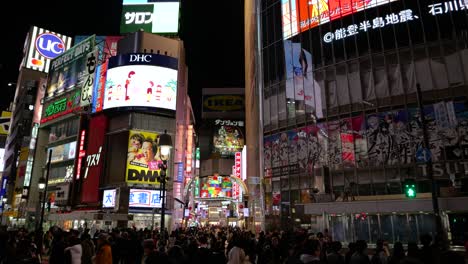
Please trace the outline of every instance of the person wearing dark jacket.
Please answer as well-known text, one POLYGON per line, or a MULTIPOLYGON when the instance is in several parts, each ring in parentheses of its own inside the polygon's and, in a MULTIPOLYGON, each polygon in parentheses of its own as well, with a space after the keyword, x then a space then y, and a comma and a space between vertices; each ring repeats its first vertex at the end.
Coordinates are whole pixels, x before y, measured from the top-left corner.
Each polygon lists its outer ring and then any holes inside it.
POLYGON ((356 251, 352 256, 350 260, 350 264, 371 264, 367 252, 367 245, 366 241, 362 240, 358 240, 357 242, 356 240, 356 251))
POLYGON ((81 236, 82 255, 81 262, 83 264, 92 264, 93 262, 92 260, 95 254, 95 246, 91 239, 90 235, 87 233, 86 233, 81 236))
POLYGON ((330 251, 331 252, 327 254, 327 263, 330 264, 344 264, 344 258, 340 253, 341 248, 342 250, 342 246, 341 242, 337 241, 332 241, 334 242, 330 242, 330 248, 329 246, 330 251))

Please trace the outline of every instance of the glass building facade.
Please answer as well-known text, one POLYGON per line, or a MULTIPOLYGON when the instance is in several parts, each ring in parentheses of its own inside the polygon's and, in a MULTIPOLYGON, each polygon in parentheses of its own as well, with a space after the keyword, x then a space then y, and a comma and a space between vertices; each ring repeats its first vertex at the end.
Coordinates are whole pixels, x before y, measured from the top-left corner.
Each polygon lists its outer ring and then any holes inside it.
POLYGON ((266 227, 271 229, 299 226, 321 231, 327 227, 337 239, 347 242, 362 239, 372 242, 379 238, 395 241, 417 241, 418 235, 433 232, 431 188, 423 143, 423 132, 416 88, 420 87, 432 162, 445 227, 454 244, 467 232, 468 207, 460 206, 468 197, 468 1, 344 0, 263 0, 261 4, 261 52, 263 75, 263 99, 264 165, 266 208, 266 227), (402 182, 406 179, 414 179, 417 184, 417 199, 410 200, 404 196, 402 182))

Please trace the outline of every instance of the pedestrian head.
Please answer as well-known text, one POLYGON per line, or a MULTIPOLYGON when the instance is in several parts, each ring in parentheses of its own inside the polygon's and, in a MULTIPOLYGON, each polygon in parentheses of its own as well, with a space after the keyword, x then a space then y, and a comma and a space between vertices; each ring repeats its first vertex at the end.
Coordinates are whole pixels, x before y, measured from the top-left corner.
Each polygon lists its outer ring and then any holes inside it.
POLYGON ((356 251, 360 253, 364 253, 364 252, 367 248, 367 242, 364 240, 357 240, 356 243, 356 251))
POLYGON ((145 239, 143 242, 144 255, 147 256, 151 254, 154 250, 155 248, 155 244, 153 239, 145 239))

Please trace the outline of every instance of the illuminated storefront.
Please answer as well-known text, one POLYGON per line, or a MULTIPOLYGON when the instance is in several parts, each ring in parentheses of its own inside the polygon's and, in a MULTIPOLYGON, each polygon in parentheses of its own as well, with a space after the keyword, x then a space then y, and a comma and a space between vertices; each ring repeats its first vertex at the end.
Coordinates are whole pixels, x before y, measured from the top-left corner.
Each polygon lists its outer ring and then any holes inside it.
POLYGON ((421 87, 435 177, 438 184, 444 223, 455 243, 466 230, 456 223, 458 219, 467 219, 467 210, 459 207, 467 198, 468 180, 465 168, 468 158, 466 150, 468 115, 467 101, 468 53, 465 36, 468 29, 466 17, 468 6, 462 1, 433 3, 408 1, 285 1, 262 2, 262 23, 263 113, 266 220, 266 228, 300 226, 318 231, 328 228, 342 241, 361 239, 373 242, 380 237, 393 242, 414 240, 418 234, 434 231, 431 220, 430 183, 427 177, 427 166, 421 157, 423 136, 416 96, 417 84, 421 87), (408 207, 402 189, 402 181, 408 177, 417 181, 418 197, 412 207, 408 207), (367 206, 368 201, 377 201, 378 207, 367 206))

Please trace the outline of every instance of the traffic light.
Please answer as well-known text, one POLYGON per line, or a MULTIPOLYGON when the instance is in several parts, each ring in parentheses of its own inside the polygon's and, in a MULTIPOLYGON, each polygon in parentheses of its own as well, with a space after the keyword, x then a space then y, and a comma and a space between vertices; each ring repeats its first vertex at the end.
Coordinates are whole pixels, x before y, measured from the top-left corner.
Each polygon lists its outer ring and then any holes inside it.
POLYGON ((416 182, 412 179, 405 179, 404 182, 404 188, 405 196, 408 198, 415 198, 416 196, 416 182))

